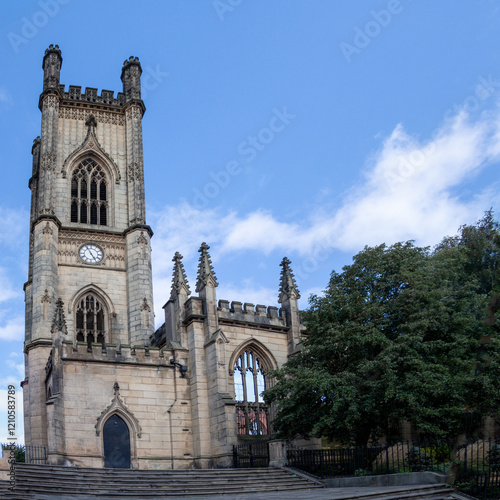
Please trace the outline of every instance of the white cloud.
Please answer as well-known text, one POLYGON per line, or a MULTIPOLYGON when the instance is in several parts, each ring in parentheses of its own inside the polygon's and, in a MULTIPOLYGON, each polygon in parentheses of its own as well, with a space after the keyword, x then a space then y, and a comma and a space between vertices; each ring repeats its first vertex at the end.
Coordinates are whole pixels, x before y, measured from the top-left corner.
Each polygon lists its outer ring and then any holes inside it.
POLYGON ((2 87, 0 87, 0 103, 2 103, 13 104, 13 100, 10 94, 6 88, 2 87))
POLYGON ((278 303, 278 287, 274 288, 263 287, 254 285, 250 280, 246 280, 241 286, 229 283, 227 284, 221 284, 217 289, 217 298, 233 301, 240 301, 243 303, 251 303, 255 305, 260 305, 280 307, 278 303))
POLYGON ((160 228, 159 238, 154 241, 156 268, 163 271, 177 249, 191 259, 201 241, 206 241, 213 246, 212 255, 215 260, 225 253, 244 250, 254 250, 266 254, 279 249, 285 254, 292 252, 308 256, 320 248, 335 248, 347 251, 357 251, 365 246, 414 239, 420 246, 437 244, 446 234, 455 234, 460 225, 477 219, 499 199, 494 185, 472 198, 462 199, 456 192, 459 188, 466 189, 467 185, 483 168, 500 159, 500 124, 495 114, 483 114, 474 122, 462 111, 451 120, 444 123, 428 140, 420 140, 407 132, 399 124, 367 162, 363 181, 350 190, 337 208, 325 205, 303 221, 291 223, 279 221, 271 212, 258 209, 244 216, 231 212, 225 215, 216 209, 200 211, 184 202, 179 207, 167 207, 164 212, 156 214, 156 227, 160 228))
POLYGON ((300 247, 302 241, 306 241, 307 246, 307 240, 299 237, 304 231, 296 224, 290 224, 277 221, 270 212, 258 210, 239 220, 232 226, 225 236, 221 252, 224 252, 247 249, 259 250, 267 254, 277 248, 286 248, 290 246, 290 241, 294 245, 300 247))
MULTIPOLYGON (((157 321, 162 322, 162 307, 170 294, 173 255, 177 251, 182 252, 190 284, 194 289, 195 279, 190 275, 196 273, 197 251, 202 240, 211 245, 211 255, 215 264, 229 253, 250 250, 266 255, 278 250, 283 255, 295 256, 292 266, 299 286, 337 249, 355 253, 367 245, 387 244, 412 239, 419 245, 434 245, 447 235, 455 234, 461 224, 475 222, 487 209, 499 203, 498 184, 492 183, 481 192, 472 197, 462 197, 457 193, 468 190, 467 183, 473 180, 482 170, 500 159, 500 123, 496 114, 483 114, 474 122, 463 111, 435 131, 432 138, 423 140, 411 135, 399 124, 367 162, 362 181, 351 189, 335 207, 324 197, 322 206, 300 220, 291 223, 281 221, 269 211, 258 209, 242 216, 234 212, 223 213, 219 208, 200 210, 185 202, 151 214, 154 227, 158 228, 153 243, 153 261, 157 321)), ((222 283, 218 290, 218 297, 257 303, 276 304, 278 291, 260 288, 251 283, 240 286, 222 283)), ((307 305, 308 291, 303 294, 302 307, 307 305)))
POLYGON ((21 292, 16 290, 13 285, 10 279, 7 275, 7 271, 4 267, 0 267, 0 303, 8 301, 14 298, 21 298, 21 292))
POLYGON ((179 206, 168 206, 162 211, 149 211, 149 219, 153 221, 153 227, 157 228, 153 240, 153 262, 156 272, 162 273, 166 271, 170 272, 173 266, 172 259, 177 250, 187 259, 197 256, 197 251, 203 240, 211 244, 223 240, 228 232, 228 228, 237 222, 236 214, 232 213, 221 215, 219 210, 215 209, 209 210, 199 210, 184 201, 179 206))
POLYGON ((0 207, 0 219, 2 220, 2 224, 0 228, 0 244, 4 245, 8 247, 18 249, 20 253, 25 252, 27 244, 26 241, 27 237, 26 232, 29 222, 29 212, 20 208, 12 209, 0 207))
POLYGON ((11 319, 7 320, 5 324, 0 327, 0 339, 10 341, 23 340, 25 331, 24 326, 24 316, 18 316, 11 319))
POLYGON ((471 179, 484 167, 499 158, 500 138, 498 134, 499 123, 487 114, 475 123, 471 123, 465 113, 460 113, 455 119, 438 130, 435 139, 420 141, 409 135, 399 124, 371 160, 367 170, 364 184, 353 189, 335 216, 332 226, 338 235, 333 242, 336 247, 346 250, 359 248, 366 244, 373 245, 384 242, 390 243, 414 238, 420 245, 433 245, 447 234, 454 234, 460 225, 480 216, 492 203, 492 190, 485 191, 471 200, 462 200, 453 190, 471 179))

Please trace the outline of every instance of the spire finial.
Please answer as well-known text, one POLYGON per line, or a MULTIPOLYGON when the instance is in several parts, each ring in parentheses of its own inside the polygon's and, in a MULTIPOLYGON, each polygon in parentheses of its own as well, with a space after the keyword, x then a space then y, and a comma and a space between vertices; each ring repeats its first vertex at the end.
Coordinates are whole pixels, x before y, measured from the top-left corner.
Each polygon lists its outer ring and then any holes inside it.
POLYGON ((296 282, 290 266, 291 262, 287 257, 284 257, 280 265, 282 268, 280 277, 279 298, 279 302, 282 303, 282 298, 284 294, 289 297, 300 298, 300 294, 296 284, 296 282))
POLYGON ((138 57, 131 56, 128 60, 125 60, 122 68, 121 77, 123 84, 123 92, 127 101, 134 99, 141 99, 141 81, 140 81, 142 70, 138 57))
POLYGON ((172 259, 174 263, 171 293, 171 299, 180 294, 180 293, 183 288, 188 296, 191 293, 184 267, 182 260, 183 256, 177 251, 172 259))
POLYGON ((96 128, 97 126, 97 122, 95 117, 94 114, 91 114, 87 120, 86 119, 85 125, 90 128, 91 127, 96 128))
POLYGON ((196 293, 200 291, 210 282, 213 287, 217 287, 218 284, 212 264, 210 256, 208 252, 209 247, 204 241, 199 249, 200 255, 198 270, 196 289, 196 293))
POLYGON ((42 67, 44 71, 44 77, 43 90, 50 88, 57 88, 59 85, 60 73, 62 62, 62 58, 61 51, 58 45, 51 44, 46 50, 43 58, 42 67))
POLYGON ((67 328, 64 313, 64 303, 60 297, 56 302, 56 308, 51 328, 51 333, 61 332, 66 335, 67 333, 67 328))

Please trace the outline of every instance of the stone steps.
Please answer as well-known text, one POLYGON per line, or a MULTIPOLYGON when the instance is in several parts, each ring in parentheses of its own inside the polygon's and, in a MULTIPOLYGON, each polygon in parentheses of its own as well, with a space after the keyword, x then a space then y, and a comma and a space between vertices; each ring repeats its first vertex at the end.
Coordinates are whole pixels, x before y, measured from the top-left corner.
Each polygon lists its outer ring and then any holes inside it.
POLYGON ((232 496, 251 493, 278 491, 284 492, 323 487, 322 483, 300 477, 292 472, 277 468, 192 470, 150 470, 98 469, 44 465, 16 464, 16 488, 14 493, 6 492, 1 498, 12 499, 22 498, 27 500, 37 495, 56 495, 70 497, 87 496, 97 498, 111 497, 116 498, 160 498, 192 496, 206 497, 210 495, 225 494, 232 496))
MULTIPOLYGON (((338 498, 344 500, 366 499, 367 500, 418 500, 422 499, 429 500, 443 500, 452 496, 456 498, 455 494, 452 489, 441 485, 408 485, 390 489, 385 487, 363 488, 352 487, 352 495, 346 494, 339 495, 338 498)), ((346 488, 341 488, 345 493, 346 488)), ((330 491, 336 489, 332 488, 330 491)))

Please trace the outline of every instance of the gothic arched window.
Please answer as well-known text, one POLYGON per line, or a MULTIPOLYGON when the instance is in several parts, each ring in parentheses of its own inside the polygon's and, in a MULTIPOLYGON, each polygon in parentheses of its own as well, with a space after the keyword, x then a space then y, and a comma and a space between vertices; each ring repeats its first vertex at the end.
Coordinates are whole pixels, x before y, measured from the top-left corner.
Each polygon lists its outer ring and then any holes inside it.
POLYGON ((97 225, 104 226, 108 225, 108 204, 107 181, 106 176, 102 168, 93 160, 89 158, 82 161, 79 165, 73 172, 71 182, 71 208, 70 212, 71 222, 97 225))
POLYGON ((240 354, 236 360, 233 368, 234 372, 234 384, 237 418, 237 433, 240 435, 268 435, 268 409, 264 402, 262 393, 266 388, 266 378, 262 370, 261 362, 257 353, 249 347, 240 354))
POLYGON ((106 338, 106 314, 103 302, 92 293, 88 293, 79 300, 76 305, 75 317, 76 333, 76 339, 80 342, 86 342, 89 348, 95 343, 99 343, 104 346, 106 338))

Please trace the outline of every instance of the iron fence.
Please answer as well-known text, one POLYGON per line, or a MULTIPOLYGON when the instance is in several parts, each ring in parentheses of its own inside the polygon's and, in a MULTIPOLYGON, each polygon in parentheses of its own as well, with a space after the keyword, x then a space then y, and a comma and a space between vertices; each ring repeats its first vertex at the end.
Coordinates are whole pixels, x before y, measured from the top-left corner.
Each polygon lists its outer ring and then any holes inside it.
POLYGON ((25 455, 25 462, 31 464, 47 464, 47 456, 46 447, 42 445, 27 445, 24 447, 25 455))
POLYGON ((233 446, 233 467, 238 468, 269 467, 269 440, 260 440, 255 440, 245 443, 233 446))
POLYGON ((472 439, 467 441, 458 449, 456 460, 458 467, 456 482, 460 490, 479 499, 486 500, 500 500, 500 440, 498 436, 494 438, 472 439))
POLYGON ((439 441, 427 439, 414 439, 410 440, 387 443, 375 443, 371 445, 331 449, 309 450, 302 449, 289 444, 287 448, 287 459, 288 465, 322 478, 375 475, 403 472, 413 472, 427 470, 437 472, 447 472, 450 466, 453 448, 453 443, 448 441, 439 441))

